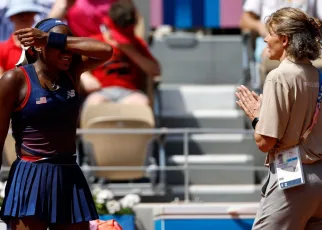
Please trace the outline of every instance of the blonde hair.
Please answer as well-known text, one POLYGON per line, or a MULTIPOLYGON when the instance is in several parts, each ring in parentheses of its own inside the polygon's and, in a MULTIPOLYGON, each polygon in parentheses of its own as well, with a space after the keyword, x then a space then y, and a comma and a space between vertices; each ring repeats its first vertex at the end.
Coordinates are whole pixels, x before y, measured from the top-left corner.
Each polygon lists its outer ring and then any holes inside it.
POLYGON ((320 30, 321 24, 318 20, 308 15, 299 9, 288 7, 278 10, 270 15, 266 20, 266 26, 269 31, 273 31, 278 35, 283 35, 288 37, 289 43, 286 49, 287 54, 296 60, 300 60, 304 58, 308 58, 312 61, 320 57, 321 51, 321 34, 320 30))

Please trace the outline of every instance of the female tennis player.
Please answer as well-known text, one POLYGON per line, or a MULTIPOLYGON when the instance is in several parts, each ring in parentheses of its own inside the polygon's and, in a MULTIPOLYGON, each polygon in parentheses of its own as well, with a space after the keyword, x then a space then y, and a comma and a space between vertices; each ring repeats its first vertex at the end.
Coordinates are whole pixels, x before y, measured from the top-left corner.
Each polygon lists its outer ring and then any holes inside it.
POLYGON ((0 81, 0 152, 2 152, 11 119, 13 135, 15 139, 17 159, 12 165, 6 187, 6 193, 1 210, 1 218, 13 229, 21 230, 28 229, 46 230, 47 229, 89 229, 89 221, 97 219, 98 217, 90 190, 80 168, 76 162, 76 130, 80 107, 79 97, 80 77, 82 73, 98 66, 108 60, 112 54, 112 48, 106 44, 89 38, 73 37, 69 28, 61 21, 54 19, 46 19, 37 24, 35 28, 28 28, 19 30, 15 32, 22 45, 30 47, 26 53, 27 65, 5 72, 0 81))

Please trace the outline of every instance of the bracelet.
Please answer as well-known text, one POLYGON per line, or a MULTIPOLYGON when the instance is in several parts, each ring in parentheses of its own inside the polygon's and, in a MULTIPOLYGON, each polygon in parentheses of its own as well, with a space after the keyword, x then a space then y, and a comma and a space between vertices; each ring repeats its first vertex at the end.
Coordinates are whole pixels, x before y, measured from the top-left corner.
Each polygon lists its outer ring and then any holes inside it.
POLYGON ((254 130, 259 120, 259 118, 257 117, 255 117, 252 122, 252 126, 254 130))
POLYGON ((67 36, 68 35, 59 33, 51 32, 49 34, 47 45, 48 47, 57 49, 62 50, 64 50, 66 45, 67 40, 67 36))

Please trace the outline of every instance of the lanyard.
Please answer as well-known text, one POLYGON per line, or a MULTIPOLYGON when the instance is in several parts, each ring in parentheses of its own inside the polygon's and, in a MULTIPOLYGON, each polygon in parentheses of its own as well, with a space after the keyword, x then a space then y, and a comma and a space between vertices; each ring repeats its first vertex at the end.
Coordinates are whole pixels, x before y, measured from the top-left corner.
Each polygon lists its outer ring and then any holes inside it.
POLYGON ((313 116, 311 125, 310 126, 306 132, 304 134, 301 139, 303 142, 307 139, 308 135, 312 132, 313 127, 317 124, 318 116, 320 111, 322 99, 322 74, 318 69, 319 73, 319 90, 316 105, 315 111, 313 116))

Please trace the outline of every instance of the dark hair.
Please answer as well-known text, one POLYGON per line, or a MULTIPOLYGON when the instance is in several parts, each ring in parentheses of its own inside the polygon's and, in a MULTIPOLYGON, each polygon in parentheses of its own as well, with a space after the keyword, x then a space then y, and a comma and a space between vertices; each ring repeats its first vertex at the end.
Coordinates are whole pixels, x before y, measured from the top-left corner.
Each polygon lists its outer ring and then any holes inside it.
POLYGON ((45 22, 49 20, 52 20, 54 18, 46 18, 38 22, 35 26, 35 28, 39 28, 39 26, 43 24, 45 22))
POLYGON ((109 10, 108 15, 110 18, 116 25, 117 26, 121 28, 125 28, 136 24, 137 18, 136 11, 133 5, 134 4, 119 2, 117 2, 112 4, 109 10))
POLYGON ((320 41, 321 37, 320 27, 321 25, 319 21, 311 17, 299 9, 291 8, 292 7, 287 7, 278 10, 272 14, 267 18, 266 25, 269 31, 274 31, 278 35, 284 35, 288 37, 289 43, 286 49, 287 54, 297 60, 300 60, 304 58, 308 58, 312 61, 320 57, 321 51, 321 45, 320 41))

